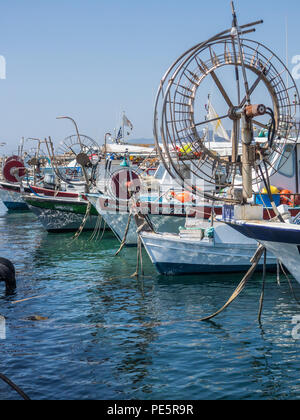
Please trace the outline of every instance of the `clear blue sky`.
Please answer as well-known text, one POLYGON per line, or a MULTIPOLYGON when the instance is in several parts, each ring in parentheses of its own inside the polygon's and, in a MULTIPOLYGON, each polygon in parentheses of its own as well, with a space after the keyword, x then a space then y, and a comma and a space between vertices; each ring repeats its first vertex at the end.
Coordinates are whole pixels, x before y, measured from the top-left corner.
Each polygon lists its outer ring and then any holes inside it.
MULTIPOLYGON (((133 138, 151 138, 154 99, 161 78, 171 63, 188 48, 231 25, 230 0, 149 0, 0 0, 0 54, 7 59, 7 80, 0 80, 0 141, 9 142, 9 150, 15 149, 21 137, 43 137, 51 135, 56 143, 74 131, 69 122, 54 119, 60 115, 69 115, 76 119, 82 132, 102 143, 105 132, 113 130, 117 123, 117 117, 124 109, 134 125, 133 138)), ((253 37, 260 40, 284 58, 285 54, 285 18, 289 23, 289 57, 300 53, 299 32, 300 0, 251 0, 236 0, 236 6, 241 24, 262 18, 266 22, 253 37)))

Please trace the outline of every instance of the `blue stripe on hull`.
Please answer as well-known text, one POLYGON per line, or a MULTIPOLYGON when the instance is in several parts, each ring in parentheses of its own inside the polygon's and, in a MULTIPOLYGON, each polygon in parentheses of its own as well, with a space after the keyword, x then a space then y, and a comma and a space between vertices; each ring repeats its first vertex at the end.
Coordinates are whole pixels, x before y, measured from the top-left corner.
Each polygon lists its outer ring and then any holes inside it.
POLYGON ((250 238, 258 241, 262 241, 278 243, 283 243, 300 245, 300 230, 296 231, 284 226, 284 224, 282 228, 273 227, 271 224, 270 226, 246 224, 242 225, 231 223, 227 223, 233 228, 240 233, 250 238))
POLYGON ((6 202, 6 201, 2 203, 7 207, 8 210, 28 211, 29 211, 29 209, 26 203, 16 202, 6 202))
MULTIPOLYGON (((163 275, 174 275, 197 274, 205 274, 212 273, 210 274, 229 273, 235 273, 244 272, 248 270, 251 265, 247 266, 244 265, 240 266, 221 266, 213 265, 215 266, 205 265, 193 265, 187 264, 165 263, 156 263, 155 266, 159 273, 163 275)), ((276 265, 268 265, 268 271, 276 271, 277 267, 276 265)), ((260 265, 257 267, 257 271, 263 271, 263 265, 260 265)))

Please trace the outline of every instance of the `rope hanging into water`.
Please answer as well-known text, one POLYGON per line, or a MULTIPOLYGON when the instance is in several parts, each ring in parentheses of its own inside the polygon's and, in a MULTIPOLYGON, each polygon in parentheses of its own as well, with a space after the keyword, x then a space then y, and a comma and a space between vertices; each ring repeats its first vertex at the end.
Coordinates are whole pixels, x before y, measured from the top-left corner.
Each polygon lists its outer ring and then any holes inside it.
POLYGON ((296 295, 290 279, 284 268, 282 263, 279 260, 279 263, 280 267, 288 282, 290 290, 297 304, 300 305, 300 302, 296 295))
POLYGON ((30 398, 15 384, 8 378, 4 375, 0 373, 0 379, 8 385, 15 391, 25 400, 30 401, 30 398))
POLYGON ((260 298, 259 312, 258 315, 258 321, 261 325, 261 319, 262 315, 263 307, 265 292, 266 273, 267 269, 267 251, 265 248, 264 253, 264 260, 263 273, 262 286, 262 290, 260 298))
POLYGON ((102 225, 103 221, 104 220, 100 214, 97 219, 95 227, 93 232, 89 240, 91 242, 95 240, 96 241, 98 241, 100 237, 100 241, 102 241, 106 228, 106 223, 105 221, 102 229, 102 225), (101 238, 100 236, 101 235, 101 238))
POLYGON ((129 231, 132 218, 132 214, 130 212, 128 219, 127 225, 125 231, 124 236, 119 249, 116 253, 115 256, 118 256, 121 252, 126 244, 126 242, 129 231))
POLYGON ((142 249, 142 241, 140 236, 138 233, 137 250, 137 261, 136 272, 130 277, 134 278, 138 278, 140 273, 141 273, 142 276, 144 276, 143 264, 142 249))
POLYGON ((87 206, 86 213, 83 219, 82 223, 77 232, 74 236, 72 240, 73 241, 77 240, 80 237, 81 233, 82 233, 87 221, 90 214, 91 208, 92 208, 92 204, 89 202, 87 206))
POLYGON ((89 240, 89 241, 93 241, 97 235, 98 234, 98 230, 101 229, 102 225, 102 218, 100 214, 99 215, 97 218, 97 219, 94 230, 89 240))
POLYGON ((200 322, 208 321, 214 318, 220 314, 226 309, 234 302, 244 289, 249 280, 251 279, 254 273, 265 250, 265 248, 261 245, 260 244, 254 256, 251 261, 252 265, 238 286, 232 295, 223 307, 218 311, 212 315, 201 319, 200 322))
POLYGON ((280 263, 278 259, 277 262, 277 284, 279 288, 281 286, 280 273, 280 263))

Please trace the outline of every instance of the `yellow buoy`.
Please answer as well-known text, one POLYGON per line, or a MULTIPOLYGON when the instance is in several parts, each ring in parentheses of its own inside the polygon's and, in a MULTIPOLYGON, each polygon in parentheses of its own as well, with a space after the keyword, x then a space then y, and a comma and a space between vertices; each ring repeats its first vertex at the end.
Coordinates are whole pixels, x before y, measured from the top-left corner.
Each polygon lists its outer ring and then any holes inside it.
POLYGON ((189 143, 181 149, 180 148, 180 152, 184 154, 188 154, 192 153, 192 151, 191 144, 189 143))
MULTIPOLYGON (((270 189, 271 190, 271 194, 279 194, 280 192, 277 187, 273 186, 271 186, 270 189)), ((261 192, 263 194, 268 194, 268 192, 266 188, 263 188, 261 192)))

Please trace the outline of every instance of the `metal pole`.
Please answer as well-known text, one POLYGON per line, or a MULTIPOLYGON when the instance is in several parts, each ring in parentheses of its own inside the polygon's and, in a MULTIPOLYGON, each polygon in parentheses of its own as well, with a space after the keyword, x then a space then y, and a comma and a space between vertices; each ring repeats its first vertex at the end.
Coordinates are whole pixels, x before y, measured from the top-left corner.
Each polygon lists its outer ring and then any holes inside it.
POLYGON ((105 147, 104 152, 106 158, 107 150, 107 138, 110 137, 111 137, 111 133, 106 133, 105 136, 105 147))
POLYGON ((125 111, 123 111, 122 124, 122 128, 123 132, 122 130, 123 140, 124 145, 125 143, 125 128, 124 123, 125 111))
MULTIPOLYGON (((67 119, 71 121, 74 124, 78 140, 79 143, 81 148, 81 153, 82 153, 86 152, 83 149, 83 144, 82 144, 80 135, 78 127, 76 121, 72 118, 67 116, 63 116, 61 117, 57 117, 57 119, 67 119)), ((82 169, 86 183, 86 192, 88 193, 90 192, 88 174, 87 176, 86 168, 82 165, 80 165, 82 169)))
POLYGON ((253 149, 251 145, 253 139, 253 135, 252 124, 251 120, 247 118, 245 114, 242 114, 242 167, 243 189, 243 197, 245 204, 249 198, 252 198, 252 169, 254 162, 252 153, 253 149))

